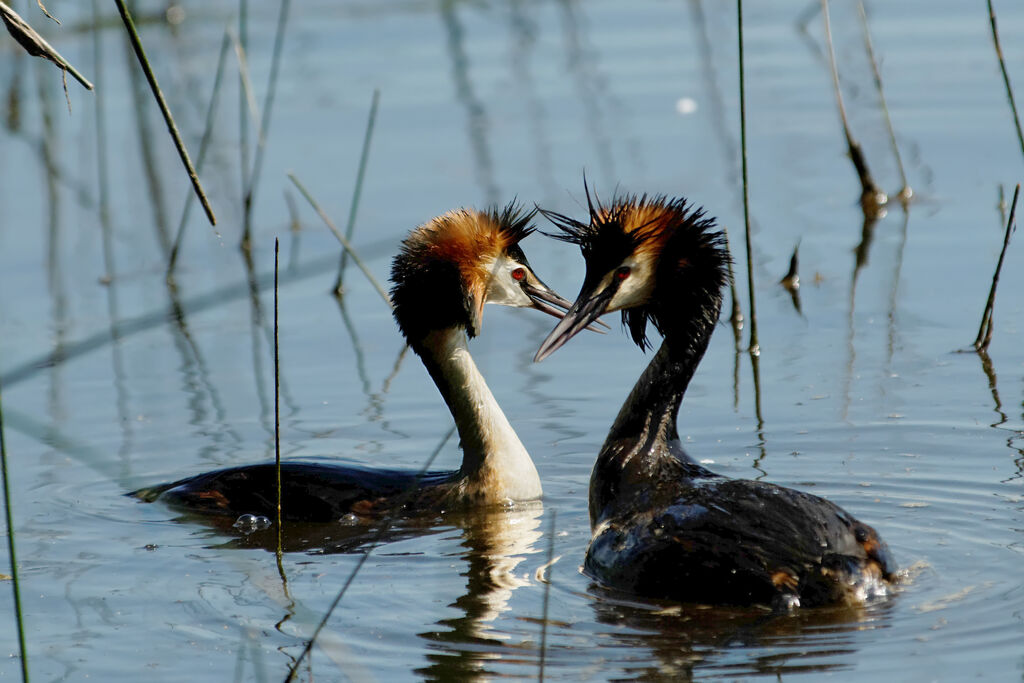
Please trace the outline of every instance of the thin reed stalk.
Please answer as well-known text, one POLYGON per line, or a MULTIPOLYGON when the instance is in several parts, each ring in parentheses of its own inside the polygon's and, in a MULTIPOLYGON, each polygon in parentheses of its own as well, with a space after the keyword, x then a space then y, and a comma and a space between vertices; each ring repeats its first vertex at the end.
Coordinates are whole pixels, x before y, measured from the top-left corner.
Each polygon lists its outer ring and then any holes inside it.
POLYGON ((16 627, 19 645, 21 670, 23 682, 27 683, 29 679, 28 660, 25 636, 25 627, 20 592, 15 544, 15 535, 7 463, 7 455, 4 437, 2 401, 2 388, 0 388, 0 474, 2 478, 3 493, 7 533, 7 541, 11 570, 11 580, 13 595, 16 627))
POLYGON ((848 146, 848 153, 857 173, 862 188, 861 201, 862 207, 865 213, 877 214, 882 206, 887 203, 888 198, 884 192, 879 189, 870 172, 865 158, 860 146, 853 137, 849 124, 841 91, 832 38, 828 5, 828 0, 821 0, 826 42, 831 72, 837 104, 845 138, 848 146))
POLYGON ((243 233, 241 244, 242 249, 248 249, 251 243, 251 221, 255 190, 258 186, 265 148, 265 137, 269 127, 278 78, 280 64, 285 32, 291 0, 282 0, 279 12, 267 92, 264 101, 254 161, 246 180, 243 202, 243 233))
MULTIPOLYGON (((379 90, 375 89, 373 93, 370 110, 368 117, 353 195, 351 202, 345 236, 347 240, 351 242, 354 232, 356 215, 360 199, 370 146, 376 119, 379 101, 379 90)), ((342 294, 344 272, 347 266, 348 252, 343 250, 341 257, 337 279, 333 290, 338 294, 342 294)))
POLYGON ((182 139, 179 131, 147 58, 142 43, 130 14, 123 0, 115 0, 124 24, 128 32, 131 44, 149 84, 155 99, 160 109, 179 156, 187 172, 195 192, 201 203, 211 225, 216 225, 216 219, 182 139))
POLYGON ((289 172, 288 177, 311 205, 344 248, 351 256, 353 261, 362 271, 389 307, 393 307, 390 297, 386 291, 375 278, 348 240, 333 223, 316 200, 312 196, 302 183, 293 174, 289 172))
POLYGON ((1009 217, 1006 226, 1003 245, 1000 253, 986 304, 977 336, 973 344, 975 349, 981 351, 987 351, 993 332, 993 322, 992 317, 997 286, 1009 242, 1014 228, 1016 207, 1020 191, 1020 184, 1017 183, 1011 204, 1009 217))
POLYGON ((549 614, 551 579, 553 568, 554 545, 557 511, 552 510, 548 536, 548 544, 546 565, 548 572, 543 595, 541 629, 539 661, 538 666, 538 682, 544 682, 545 671, 547 642, 547 630, 549 614))
POLYGON ((865 8, 862 0, 858 0, 858 11, 864 34, 865 44, 872 70, 874 79, 891 144, 897 163, 902 185, 898 195, 903 202, 909 200, 913 195, 913 191, 909 185, 896 137, 894 128, 885 96, 880 71, 874 50, 867 19, 865 8))
POLYGON ((274 319, 273 323, 274 367, 274 383, 275 387, 274 414, 275 465, 276 477, 276 502, 277 544, 276 552, 279 570, 281 566, 282 550, 282 485, 280 435, 280 368, 279 333, 279 239, 275 237, 274 280, 274 319))
MULTIPOLYGON (((247 107, 247 96, 252 92, 249 88, 245 71, 240 67, 244 57, 240 57, 239 86, 239 140, 241 193, 244 198, 247 188, 247 175, 250 167, 249 114, 247 107)), ((247 55, 248 45, 248 0, 240 0, 239 8, 238 27, 239 55, 247 55)))
MULTIPOLYGON (((294 680, 299 667, 308 655, 320 633, 323 629, 357 575, 368 559, 373 549, 391 527, 395 514, 384 517, 374 537, 368 542, 366 550, 356 564, 313 632, 302 651, 293 663, 285 680, 286 683, 294 680)), ((407 500, 417 489, 421 480, 445 445, 456 431, 456 426, 453 424, 426 461, 408 488, 396 498, 392 510, 397 511, 401 510, 407 500)))
POLYGON ((751 321, 749 351, 752 356, 759 355, 753 267, 751 227, 750 221, 748 172, 746 128, 745 91, 744 60, 743 22, 742 0, 737 0, 738 56, 740 116, 741 162, 745 239, 747 266, 749 304, 751 321))
POLYGON ((1011 108, 1018 138, 1022 153, 1024 153, 1024 138, 1013 93, 999 38, 996 15, 993 7, 992 0, 987 0, 991 30, 992 31, 993 41, 1011 108))
MULTIPOLYGON (((258 145, 263 136, 262 128, 258 125, 261 119, 259 106, 255 97, 248 65, 246 47, 229 27, 228 32, 231 38, 235 53, 238 66, 241 88, 241 106, 247 108, 247 115, 257 122, 257 137, 258 145)), ((243 180, 243 196, 245 192, 244 179, 243 180)), ((247 174, 249 170, 243 170, 243 174, 247 174)), ((246 125, 247 129, 252 126, 246 125)))
MULTIPOLYGON (((204 132, 201 139, 196 164, 197 172, 202 169, 212 134, 219 96, 226 57, 230 41, 229 33, 225 31, 218 58, 212 92, 206 114, 204 132)), ((169 255, 167 271, 167 276, 171 277, 175 269, 179 252, 184 236, 194 198, 194 194, 188 194, 185 201, 175 239, 169 255)))

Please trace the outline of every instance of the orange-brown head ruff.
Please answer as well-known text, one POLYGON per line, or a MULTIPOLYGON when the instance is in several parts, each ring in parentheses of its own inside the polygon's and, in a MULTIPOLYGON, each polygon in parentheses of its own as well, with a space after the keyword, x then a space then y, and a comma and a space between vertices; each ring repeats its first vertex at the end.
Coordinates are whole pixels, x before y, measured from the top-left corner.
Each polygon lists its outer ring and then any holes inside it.
POLYGON ((563 233, 551 236, 580 246, 587 265, 583 286, 574 306, 541 347, 536 359, 542 359, 561 346, 586 324, 608 311, 623 310, 623 324, 629 328, 634 342, 643 349, 647 348, 646 324, 649 319, 663 335, 667 326, 682 318, 681 304, 690 304, 693 308, 686 313, 705 318, 716 317, 722 287, 728 280, 729 257, 723 234, 716 229, 714 218, 706 217, 703 209, 694 207, 684 198, 671 199, 662 195, 629 195, 614 199, 607 208, 587 190, 589 222, 584 223, 554 212, 542 211, 563 233))
POLYGON ((525 211, 513 201, 501 210, 497 208, 484 212, 466 208, 450 211, 429 221, 411 232, 405 240, 393 263, 391 279, 394 284, 391 294, 395 307, 395 318, 408 340, 414 341, 430 330, 463 327, 471 338, 479 333, 481 317, 491 276, 490 266, 502 255, 518 251, 518 243, 535 229, 530 223, 536 211, 525 211))

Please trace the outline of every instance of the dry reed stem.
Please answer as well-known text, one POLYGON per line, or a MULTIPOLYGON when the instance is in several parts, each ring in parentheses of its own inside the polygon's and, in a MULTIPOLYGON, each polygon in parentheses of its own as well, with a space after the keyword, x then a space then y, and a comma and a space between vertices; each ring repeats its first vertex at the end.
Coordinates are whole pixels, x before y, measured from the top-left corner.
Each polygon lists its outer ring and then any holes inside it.
POLYGON ((913 195, 913 191, 909 185, 896 137, 895 131, 885 97, 879 66, 875 55, 863 1, 858 0, 858 10, 864 34, 865 43, 873 73, 874 80, 879 97, 891 144, 897 163, 902 185, 898 195, 901 200, 907 202, 913 195))
POLYGON ((134 23, 123 0, 115 0, 124 24, 128 32, 131 44, 163 116, 169 133, 173 139, 175 147, 191 181, 193 188, 201 203, 211 225, 216 225, 216 218, 210 205, 169 108, 150 65, 134 23))
POLYGON ((977 336, 973 344, 975 349, 981 351, 987 351, 993 332, 993 325, 992 318, 996 291, 1001 270, 1010 239, 1015 226, 1015 213, 1021 185, 1017 183, 1011 204, 1009 217, 1006 226, 1003 244, 994 273, 990 290, 977 336))
POLYGON ((833 44, 828 6, 828 0, 821 0, 826 42, 831 72, 837 104, 845 137, 848 147, 848 153, 857 173, 862 189, 861 202, 864 213, 877 214, 882 206, 887 203, 888 199, 885 193, 879 189, 870 173, 866 160, 860 146, 853 137, 848 121, 841 91, 833 44))
POLYGON ((993 41, 1011 108, 1013 116, 1019 143, 1021 147, 1022 153, 1024 153, 1024 139, 1016 105, 998 34, 996 15, 992 4, 992 0, 987 1, 993 41))
MULTIPOLYGON (((212 91, 206 114, 204 132, 201 139, 196 164, 197 171, 202 170, 211 137, 219 98, 220 88, 227 52, 230 42, 228 32, 226 31, 220 48, 212 91)), ((171 277, 175 268, 181 244, 183 240, 193 200, 195 195, 189 193, 186 198, 176 236, 170 252, 167 270, 167 277, 171 277)))
MULTIPOLYGON (((376 88, 373 93, 370 110, 368 117, 352 200, 345 234, 347 240, 352 241, 355 225, 355 220, 361 194, 368 156, 377 114, 380 92, 376 88)), ((340 262, 338 275, 334 288, 335 294, 342 294, 344 272, 347 265, 348 252, 343 250, 340 262)))
POLYGON ((390 298, 386 291, 376 279, 349 242, 330 219, 319 204, 294 174, 289 173, 288 177, 307 200, 339 241, 344 249, 350 254, 353 260, 377 291, 389 308, 394 308, 390 298))
POLYGON ((743 23, 742 0, 737 0, 738 59, 739 79, 741 162, 745 237, 750 315, 750 334, 749 351, 752 356, 760 354, 757 330, 757 323, 752 256, 752 243, 749 206, 749 195, 746 129, 744 60, 743 41, 743 23))
MULTIPOLYGON (((31 55, 44 58, 52 62, 64 71, 71 74, 82 86, 89 90, 93 90, 94 86, 65 59, 37 32, 4 2, 0 0, 0 16, 13 39, 31 55)), ((51 15, 43 9, 45 13, 53 19, 51 15)))

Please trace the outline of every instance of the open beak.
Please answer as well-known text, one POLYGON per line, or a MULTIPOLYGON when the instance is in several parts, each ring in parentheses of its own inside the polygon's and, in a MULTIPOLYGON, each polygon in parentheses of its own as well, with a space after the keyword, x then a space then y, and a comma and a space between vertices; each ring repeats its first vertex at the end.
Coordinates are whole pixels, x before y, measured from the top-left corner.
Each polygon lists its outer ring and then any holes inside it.
POLYGON ((617 288, 613 286, 608 286, 599 291, 595 291, 585 285, 579 296, 545 340, 541 344, 534 358, 534 362, 540 362, 553 353, 567 342, 580 331, 591 326, 596 321, 601 324, 597 319, 604 313, 614 295, 617 288))
MULTIPOLYGON (((566 311, 571 308, 572 303, 547 286, 534 275, 534 282, 525 279, 520 285, 523 291, 529 298, 534 308, 556 318, 563 319, 566 315, 566 311)), ((591 331, 604 334, 602 330, 598 329, 598 326, 609 329, 608 325, 598 320, 594 326, 589 324, 584 326, 591 331)))

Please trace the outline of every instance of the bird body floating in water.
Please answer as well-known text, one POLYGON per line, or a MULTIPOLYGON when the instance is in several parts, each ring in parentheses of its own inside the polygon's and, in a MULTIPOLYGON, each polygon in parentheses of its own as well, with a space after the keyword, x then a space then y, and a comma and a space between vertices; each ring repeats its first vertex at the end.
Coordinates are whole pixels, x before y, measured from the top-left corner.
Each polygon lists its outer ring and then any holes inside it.
POLYGON ((588 193, 589 220, 586 224, 552 212, 543 212, 562 231, 558 238, 579 245, 586 262, 586 276, 577 300, 540 347, 534 360, 543 360, 604 313, 621 310, 623 323, 640 349, 648 349, 647 324, 651 322, 664 341, 624 402, 599 453, 590 481, 589 506, 592 537, 585 559, 584 571, 602 584, 634 594, 690 602, 745 605, 762 603, 778 609, 839 603, 855 604, 886 593, 896 574, 888 549, 875 530, 823 498, 769 483, 728 478, 709 471, 685 454, 675 426, 681 401, 718 321, 730 260, 724 238, 712 219, 680 198, 625 196, 604 207, 588 193))
MULTIPOLYGON (((406 515, 464 507, 532 500, 541 497, 541 483, 533 461, 506 418, 469 353, 466 341, 479 333, 485 303, 534 308, 560 318, 570 303, 546 286, 533 271, 518 243, 535 230, 531 223, 535 212, 521 210, 513 201, 503 209, 484 212, 468 209, 450 211, 415 229, 405 238, 392 266, 394 318, 412 349, 421 359, 455 419, 463 453, 462 468, 453 472, 411 472, 292 461, 281 463, 282 509, 283 519, 322 522, 378 517, 385 512, 406 515)), ((130 493, 145 501, 161 500, 189 511, 223 515, 277 515, 277 477, 275 463, 230 467, 130 493)))

